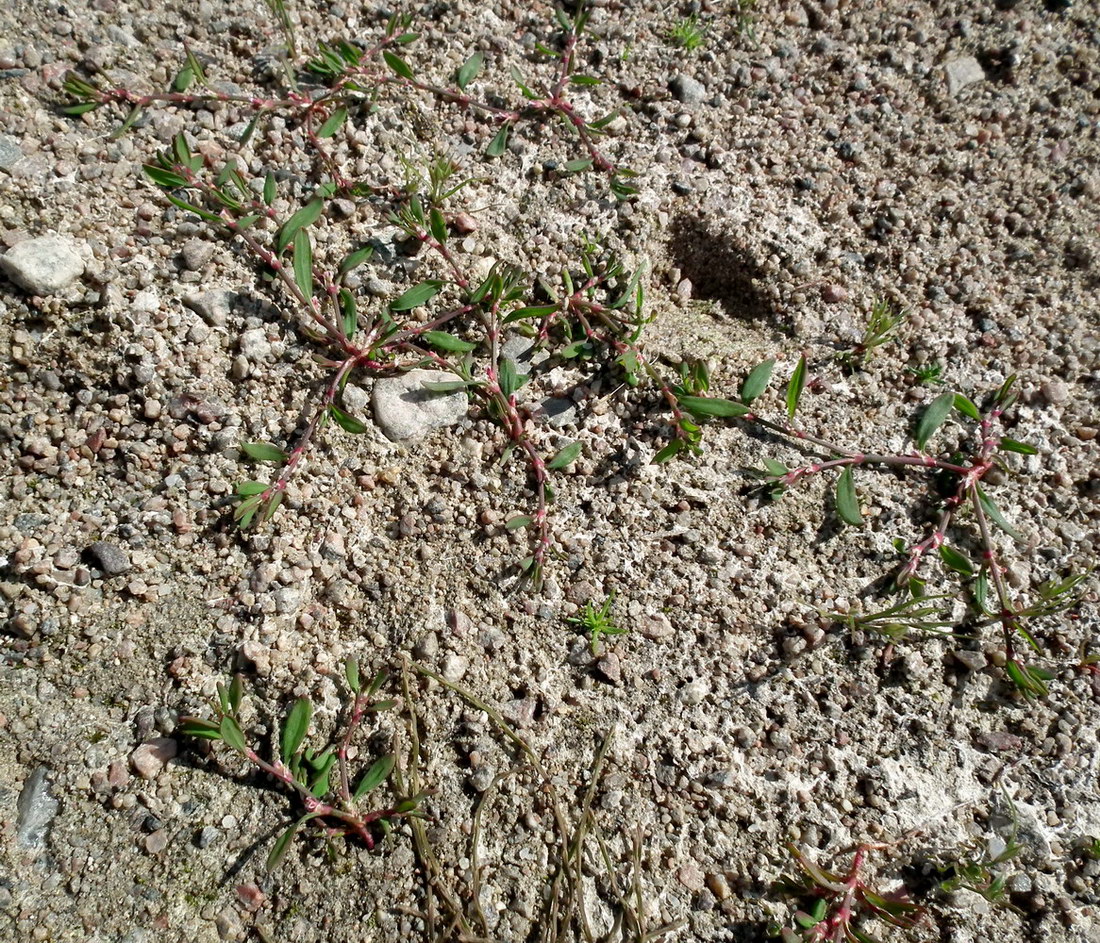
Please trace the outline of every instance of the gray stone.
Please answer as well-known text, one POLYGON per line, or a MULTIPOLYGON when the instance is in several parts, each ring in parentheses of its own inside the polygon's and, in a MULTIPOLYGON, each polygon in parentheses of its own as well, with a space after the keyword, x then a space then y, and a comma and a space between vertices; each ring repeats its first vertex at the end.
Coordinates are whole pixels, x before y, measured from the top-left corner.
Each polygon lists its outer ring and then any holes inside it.
POLYGON ((241 333, 238 344, 240 353, 250 361, 258 361, 267 359, 271 354, 271 344, 267 336, 267 330, 260 328, 254 328, 241 333))
POLYGON ((544 400, 542 404, 542 410, 547 422, 552 428, 560 429, 576 423, 579 415, 577 404, 572 399, 561 397, 551 397, 544 400))
POLYGON ((380 379, 375 383, 372 395, 372 404, 375 420, 385 435, 393 441, 417 438, 435 429, 455 424, 465 416, 468 408, 466 393, 461 390, 448 393, 433 392, 425 387, 425 383, 442 383, 460 380, 453 374, 439 371, 414 370, 397 377, 380 379))
POLYGON ((696 104, 703 101, 706 95, 706 87, 694 78, 685 74, 678 74, 669 81, 669 89, 677 100, 686 104, 696 104))
POLYGON ((129 571, 131 567, 131 562, 127 553, 121 548, 114 544, 104 541, 97 541, 88 548, 89 552, 106 575, 118 575, 129 571))
POLYGON ((30 294, 44 296, 58 292, 76 280, 85 271, 85 263, 80 253, 78 243, 67 237, 56 235, 50 235, 19 242, 0 258, 0 268, 9 279, 30 294))
POLYGON ((182 298, 183 304, 198 314, 204 322, 212 327, 221 327, 226 324, 234 299, 233 293, 223 289, 213 289, 189 294, 182 298))
POLYGON ((8 169, 14 166, 24 156, 18 142, 9 136, 0 134, 0 169, 8 169))
POLYGON ((198 271, 205 266, 212 256, 214 247, 210 242, 199 239, 190 239, 182 246, 181 257, 184 267, 190 271, 198 271))
POLYGON ((468 668, 468 660, 463 656, 456 654, 448 654, 443 661, 442 670, 442 676, 448 681, 455 683, 461 680, 464 676, 468 668))
POLYGON ((46 767, 40 766, 34 770, 25 782, 17 800, 16 838, 20 847, 30 850, 37 850, 43 847, 47 836, 50 823, 58 811, 58 802, 50 794, 46 767))
POLYGON ((971 56, 965 56, 951 60, 944 65, 947 81, 949 94, 955 97, 964 87, 977 82, 984 81, 986 77, 985 73, 977 59, 971 56))

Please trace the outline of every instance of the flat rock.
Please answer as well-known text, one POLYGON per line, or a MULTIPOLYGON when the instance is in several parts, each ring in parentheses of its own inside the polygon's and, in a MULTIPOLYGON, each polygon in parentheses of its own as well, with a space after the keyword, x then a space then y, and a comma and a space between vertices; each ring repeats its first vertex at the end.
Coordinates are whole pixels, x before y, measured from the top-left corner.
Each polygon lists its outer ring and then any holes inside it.
POLYGON ((692 77, 685 74, 678 74, 669 81, 669 89, 676 100, 686 104, 695 104, 701 102, 706 97, 706 89, 704 85, 692 77))
POLYGON ((8 169, 12 167, 23 158, 23 154, 18 142, 10 136, 0 134, 0 169, 8 169))
POLYGON ((30 294, 41 296, 53 294, 62 290, 82 275, 85 269, 85 263, 80 253, 78 243, 66 237, 57 235, 48 235, 19 242, 0 258, 0 268, 11 281, 30 294))
POLYGON ((182 298, 183 304, 199 315, 204 322, 212 327, 223 327, 227 322, 234 298, 233 292, 223 289, 212 289, 189 294, 182 298))
POLYGON ((50 794, 46 768, 41 766, 34 770, 25 782, 17 800, 16 838, 20 847, 30 850, 40 849, 44 845, 50 823, 58 812, 58 802, 50 794))
POLYGON ((971 84, 985 80, 986 76, 984 71, 977 59, 971 56, 965 56, 951 60, 944 65, 947 81, 949 94, 954 97, 965 87, 971 84))
POLYGON ((385 435, 392 441, 418 438, 437 428, 442 428, 459 422, 467 413, 468 404, 465 392, 437 393, 425 388, 424 384, 459 381, 456 375, 441 371, 413 370, 400 376, 380 379, 375 382, 372 394, 372 407, 375 420, 385 435))

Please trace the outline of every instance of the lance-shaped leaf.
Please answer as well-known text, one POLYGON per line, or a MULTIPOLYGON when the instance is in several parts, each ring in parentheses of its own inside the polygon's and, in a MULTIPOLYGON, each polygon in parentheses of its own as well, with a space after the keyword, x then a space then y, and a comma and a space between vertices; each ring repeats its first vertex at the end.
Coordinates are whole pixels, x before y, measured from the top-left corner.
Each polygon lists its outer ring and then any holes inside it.
POLYGON ((373 254, 373 247, 368 245, 354 251, 345 257, 341 263, 338 272, 339 276, 343 276, 367 260, 373 254))
POLYGON ((378 787, 389 775, 395 765, 395 759, 392 755, 381 758, 374 763, 361 779, 354 792, 354 798, 358 799, 378 787))
POLYGON ((805 387, 807 370, 806 357, 801 356, 789 380, 786 391, 786 407, 789 418, 793 419, 797 411, 801 396, 805 387))
POLYGON ((527 527, 533 522, 533 517, 525 515, 514 517, 507 521, 505 526, 507 530, 515 530, 527 527))
POLYGON ((579 456, 582 449, 581 443, 574 442, 561 449, 549 463, 547 467, 552 470, 559 470, 564 468, 573 463, 579 456))
POLYGON ((968 577, 973 576, 975 571, 972 563, 965 555, 945 544, 939 546, 939 554, 943 562, 948 568, 968 577))
POLYGON ((326 120, 317 133, 317 137, 324 139, 331 137, 340 129, 346 120, 348 112, 346 106, 339 106, 326 120))
POLYGON ((228 716, 224 716, 221 720, 219 727, 221 738, 224 742, 232 748, 243 754, 247 752, 247 745, 242 731, 236 720, 232 717, 228 716))
POLYGON ((1034 455, 1039 453, 1035 447, 1008 437, 1004 437, 999 441, 1000 448, 1006 451, 1027 455, 1034 455))
POLYGON ((510 358, 505 358, 500 364, 498 382, 502 393, 506 398, 511 398, 525 382, 526 378, 519 375, 516 369, 515 361, 510 358))
POLYGON ((277 195, 277 182, 273 172, 268 171, 265 177, 263 189, 263 200, 266 206, 271 206, 275 200, 277 195))
MULTIPOLYGON (((245 454, 257 461, 279 463, 286 461, 287 453, 273 445, 262 442, 243 442, 240 447, 245 454)), ((260 493, 254 491, 248 493, 260 493)), ((246 493, 240 491, 237 493, 246 493)))
POLYGON ((456 84, 460 90, 465 90, 477 75, 480 70, 484 59, 483 52, 477 51, 470 56, 458 70, 456 76, 456 84))
POLYGON ((464 353, 476 349, 478 344, 464 341, 448 333, 440 331, 427 331, 420 335, 425 340, 435 348, 448 352, 464 353))
POLYGON ((292 757, 297 753, 303 742, 307 733, 312 714, 312 704, 308 698, 300 697, 296 701, 289 713, 285 722, 281 736, 281 754, 284 765, 289 765, 292 757))
POLYGON ((919 449, 924 449, 928 440, 944 421, 955 406, 955 393, 945 392, 934 399, 923 411, 917 425, 914 438, 919 449))
POLYGON ((341 409, 334 404, 330 404, 329 408, 329 413, 332 419, 343 429, 352 434, 364 434, 367 430, 366 425, 341 409))
POLYGON ((490 143, 485 152, 488 157, 496 158, 502 155, 506 149, 510 127, 510 123, 506 122, 501 127, 490 143))
POLYGON ((441 280, 427 280, 410 288, 389 305, 391 311, 405 311, 423 305, 441 291, 444 284, 441 280))
POLYGON ((413 71, 406 61, 394 53, 387 50, 383 52, 383 57, 386 63, 392 71, 402 78, 409 80, 414 80, 415 76, 413 71))
POLYGON ((295 281, 307 301, 313 297, 313 261, 311 241, 307 230, 301 229, 294 236, 293 268, 295 281))
POLYGON ((320 217, 323 209, 323 200, 318 197, 311 200, 291 216, 280 230, 276 242, 276 255, 281 254, 293 241, 298 231, 310 225, 320 217))
POLYGON ((978 421, 982 418, 979 409, 969 398, 962 394, 955 394, 953 401, 955 410, 969 418, 978 421))
POLYGON ((718 398, 690 396, 681 396, 678 401, 681 407, 697 418, 709 417, 724 418, 733 418, 742 417, 750 414, 751 410, 743 404, 730 400, 718 398))
POLYGON ((318 813, 312 812, 303 816, 284 831, 277 840, 268 857, 265 866, 267 871, 273 871, 283 860, 297 832, 301 826, 310 820, 317 817, 318 813))
POLYGON ((859 525, 862 521, 862 515, 855 489, 853 472, 851 466, 845 466, 838 478, 836 489, 836 507, 839 517, 846 523, 852 525, 859 525))
POLYGON ((992 499, 978 486, 977 492, 981 507, 992 521, 1002 530, 1014 539, 1023 540, 1021 533, 1011 526, 992 499))
POLYGON ((749 404, 764 392, 770 381, 776 361, 773 359, 769 359, 756 366, 745 379, 741 388, 741 402, 749 404))

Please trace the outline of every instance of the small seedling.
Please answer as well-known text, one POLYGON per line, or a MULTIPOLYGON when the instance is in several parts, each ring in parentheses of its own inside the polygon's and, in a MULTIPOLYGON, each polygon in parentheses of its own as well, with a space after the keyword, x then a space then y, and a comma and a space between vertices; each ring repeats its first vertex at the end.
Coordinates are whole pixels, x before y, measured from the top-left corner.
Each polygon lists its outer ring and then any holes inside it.
POLYGON ((733 20, 736 33, 746 38, 754 46, 758 45, 756 30, 756 19, 754 13, 758 0, 733 0, 732 5, 733 20))
POLYGON ((903 887, 887 893, 876 891, 864 879, 861 873, 868 851, 885 846, 863 844, 856 849, 847 872, 840 874, 819 867, 794 844, 788 843, 788 848, 798 868, 798 874, 781 878, 774 886, 774 890, 799 902, 803 906, 793 914, 794 926, 785 927, 775 932, 786 943, 876 943, 876 939, 863 925, 874 918, 899 929, 911 929, 922 921, 924 910, 913 902, 903 887))
POLYGON ((583 629, 590 639, 590 645, 593 656, 600 655, 600 642, 606 636, 616 636, 626 634, 628 630, 615 624, 610 613, 616 595, 612 592, 598 608, 592 601, 587 602, 580 614, 567 618, 567 622, 583 629))
POLYGON ((344 735, 320 749, 306 746, 314 707, 308 698, 299 698, 291 708, 281 728, 279 749, 267 760, 248 741, 239 716, 245 689, 239 675, 228 685, 218 685, 218 697, 213 706, 214 719, 182 717, 178 730, 183 735, 203 740, 220 741, 282 785, 290 793, 302 814, 278 838, 266 861, 269 871, 281 863, 298 831, 306 825, 318 829, 328 839, 339 837, 358 840, 370 850, 375 846, 379 832, 385 834, 401 819, 420 816, 424 792, 401 799, 392 806, 363 812, 361 802, 387 780, 395 761, 393 755, 378 758, 356 781, 351 774, 348 750, 366 715, 393 709, 395 701, 374 699, 387 677, 380 671, 366 686, 362 685, 356 660, 350 658, 345 665, 345 679, 352 696, 344 735))
POLYGON ((920 383, 924 385, 935 386, 942 386, 944 382, 943 378, 943 365, 935 363, 908 368, 908 372, 920 383))
POLYGON ((673 43, 687 52, 693 52, 703 47, 706 43, 709 26, 700 23, 697 13, 684 18, 669 28, 667 36, 673 43))
POLYGON ((953 894, 960 890, 966 890, 977 894, 993 905, 1011 907, 1005 887, 1009 876, 1001 866, 1015 858, 1023 851, 1023 846, 1011 839, 997 855, 991 855, 988 851, 939 866, 940 879, 939 886, 944 893, 953 894))
POLYGON ((851 369, 858 369, 866 362, 875 350, 895 340, 897 330, 906 317, 906 311, 894 309, 888 301, 880 298, 874 302, 860 341, 853 347, 841 355, 841 362, 851 369))

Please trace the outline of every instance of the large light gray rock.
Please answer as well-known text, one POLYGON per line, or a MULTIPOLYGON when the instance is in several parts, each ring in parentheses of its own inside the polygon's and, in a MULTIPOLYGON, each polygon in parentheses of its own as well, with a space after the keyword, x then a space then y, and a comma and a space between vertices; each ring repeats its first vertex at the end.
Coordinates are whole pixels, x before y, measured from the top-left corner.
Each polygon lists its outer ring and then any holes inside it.
POLYGON ((58 235, 49 235, 19 242, 0 258, 0 268, 9 279, 30 294, 41 296, 53 294, 65 288, 83 274, 86 265, 79 251, 79 244, 70 238, 58 235))
POLYGON ((949 94, 954 97, 965 87, 971 84, 985 80, 986 76, 984 71, 977 59, 971 56, 964 56, 949 61, 944 65, 947 81, 949 94))
POLYGON ((393 441, 417 438, 435 429, 455 424, 465 416, 468 408, 466 393, 461 390, 449 393, 438 393, 425 388, 425 383, 441 383, 459 381, 459 377, 447 372, 424 370, 413 370, 400 376, 380 379, 375 382, 372 395, 372 406, 375 420, 385 435, 393 441))
POLYGON ((25 782, 17 800, 16 838, 19 846, 25 849, 34 850, 42 848, 45 843, 50 823, 58 812, 58 801, 51 796, 46 767, 39 767, 34 770, 25 782))

